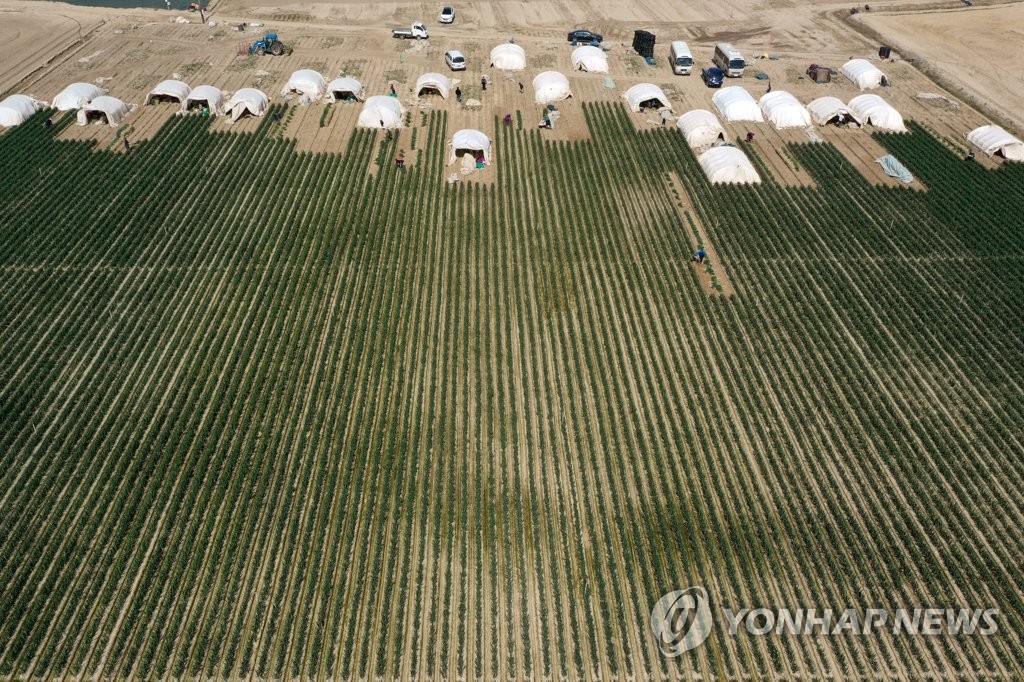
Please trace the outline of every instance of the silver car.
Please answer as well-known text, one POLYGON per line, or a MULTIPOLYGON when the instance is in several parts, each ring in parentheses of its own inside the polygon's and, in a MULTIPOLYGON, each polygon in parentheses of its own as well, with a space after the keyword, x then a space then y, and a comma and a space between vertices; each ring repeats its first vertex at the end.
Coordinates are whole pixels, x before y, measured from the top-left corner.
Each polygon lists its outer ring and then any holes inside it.
POLYGON ((445 52, 444 57, 446 63, 452 71, 462 71, 466 69, 466 61, 464 56, 459 50, 452 50, 445 52))

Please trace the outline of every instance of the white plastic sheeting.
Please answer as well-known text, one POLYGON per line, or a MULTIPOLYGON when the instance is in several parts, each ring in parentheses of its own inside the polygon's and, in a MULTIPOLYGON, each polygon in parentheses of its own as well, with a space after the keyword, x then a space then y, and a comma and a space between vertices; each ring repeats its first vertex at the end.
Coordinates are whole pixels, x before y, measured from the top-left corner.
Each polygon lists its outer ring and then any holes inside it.
POLYGON ((566 99, 572 96, 570 85, 567 77, 560 73, 553 71, 539 73, 533 80, 533 86, 535 93, 535 102, 538 104, 545 104, 566 99))
POLYGON ((269 105, 269 99, 266 94, 256 88, 243 88, 234 93, 225 106, 225 111, 230 117, 232 122, 239 120, 244 115, 259 117, 264 114, 269 105))
POLYGON ((327 85, 326 99, 329 101, 335 101, 349 95, 360 101, 364 100, 363 90, 363 86, 359 81, 354 78, 348 77, 341 77, 333 80, 327 85))
POLYGON ((660 87, 651 83, 639 83, 628 89, 623 95, 632 111, 637 112, 641 112, 641 105, 650 102, 657 102, 656 107, 658 110, 665 108, 671 109, 671 105, 667 97, 660 87))
POLYGON ((761 180, 758 174, 746 156, 739 148, 732 146, 717 146, 709 149, 699 156, 698 161, 712 184, 759 184, 761 180))
POLYGON ((899 132, 906 132, 901 114, 879 96, 874 94, 863 94, 855 97, 850 100, 848 107, 853 117, 862 124, 869 124, 883 130, 899 132))
POLYGON ((147 94, 145 102, 148 104, 153 97, 163 97, 175 99, 178 103, 183 103, 192 90, 186 83, 179 80, 166 80, 161 82, 156 86, 147 94))
POLYGON ((281 93, 283 97, 293 92, 301 95, 303 104, 318 101, 324 94, 327 84, 325 79, 319 72, 309 69, 301 69, 293 72, 281 93))
POLYGON ((99 119, 114 127, 120 124, 130 112, 132 108, 119 99, 108 96, 98 96, 78 110, 77 119, 78 125, 87 125, 89 121, 99 119))
POLYGON ((211 114, 215 116, 220 114, 224 108, 225 96, 221 90, 211 85, 201 85, 192 90, 187 96, 182 104, 182 111, 187 110, 194 106, 202 106, 204 102, 211 114))
POLYGON ((104 95, 106 91, 91 83, 73 83, 60 92, 53 100, 52 106, 61 111, 66 111, 79 109, 94 98, 104 95))
POLYGON ((463 129, 455 133, 449 145, 450 149, 448 159, 448 164, 454 163, 457 159, 457 153, 464 150, 468 151, 479 152, 483 156, 485 164, 490 164, 491 141, 483 132, 473 129, 463 129))
POLYGON ((525 69, 527 60, 525 51, 521 46, 510 43, 503 43, 493 48, 490 53, 490 60, 491 66, 500 70, 518 71, 525 69))
POLYGON ((724 118, 729 122, 746 121, 764 122, 764 118, 758 104, 748 92, 740 86, 730 86, 720 90, 712 97, 712 101, 724 118))
POLYGON ((586 45, 575 48, 571 55, 571 60, 574 70, 591 72, 592 73, 608 73, 609 69, 607 56, 601 48, 590 45, 586 45))
POLYGON ((685 113, 677 119, 677 126, 684 135, 691 148, 697 148, 709 145, 720 139, 724 139, 725 131, 717 118, 711 111, 704 109, 696 109, 685 113))
POLYGON ((433 72, 423 74, 416 80, 415 91, 417 97, 421 96, 424 90, 434 90, 441 94, 443 98, 447 99, 455 81, 440 73, 433 72))
POLYGON ((881 85, 885 76, 882 71, 867 60, 863 59, 852 59, 842 66, 841 72, 861 90, 876 88, 881 85))
POLYGON ((832 96, 823 96, 809 102, 807 108, 812 118, 817 125, 823 126, 833 119, 840 115, 852 118, 852 114, 846 104, 842 102, 839 98, 832 96))
POLYGON ((11 127, 19 125, 25 121, 38 111, 41 105, 46 105, 26 95, 15 94, 8 97, 0 102, 0 126, 5 127, 11 127))
POLYGON ((1017 161, 1024 161, 1024 142, 1015 137, 999 126, 993 125, 987 125, 975 129, 967 134, 967 140, 988 155, 999 153, 1008 160, 1017 161))
POLYGON ((802 127, 811 126, 811 117, 806 108, 790 93, 783 91, 773 91, 762 96, 758 102, 766 118, 778 129, 802 127))
POLYGON ((374 128, 400 128, 403 123, 405 111, 398 98, 387 96, 372 96, 367 99, 359 116, 357 125, 361 127, 374 128))

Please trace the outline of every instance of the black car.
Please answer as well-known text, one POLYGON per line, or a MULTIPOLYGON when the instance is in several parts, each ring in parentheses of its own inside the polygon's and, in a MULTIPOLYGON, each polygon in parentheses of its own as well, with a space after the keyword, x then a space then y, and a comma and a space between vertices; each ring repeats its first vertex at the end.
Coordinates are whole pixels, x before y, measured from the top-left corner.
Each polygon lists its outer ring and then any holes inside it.
POLYGON ((589 44, 594 43, 601 43, 603 40, 603 36, 588 30, 582 29, 578 29, 568 33, 568 41, 571 43, 585 43, 589 44))
POLYGON ((702 69, 701 76, 706 86, 710 88, 721 88, 723 84, 724 74, 722 70, 716 67, 711 67, 702 69))

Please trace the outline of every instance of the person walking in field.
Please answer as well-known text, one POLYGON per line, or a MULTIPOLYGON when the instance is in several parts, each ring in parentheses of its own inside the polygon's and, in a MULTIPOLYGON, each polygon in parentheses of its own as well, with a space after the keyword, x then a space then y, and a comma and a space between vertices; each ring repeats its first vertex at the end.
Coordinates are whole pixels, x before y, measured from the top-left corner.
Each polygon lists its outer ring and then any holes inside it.
POLYGON ((520 94, 522 94, 524 91, 524 84, 520 81, 519 83, 518 81, 518 86, 520 94))
POLYGON ((487 79, 486 75, 482 75, 484 76, 481 76, 481 85, 482 91, 486 91, 487 89, 487 79))
POLYGON ((130 150, 130 144, 129 140, 126 136, 123 140, 123 143, 125 152, 129 152, 130 150))
POLYGON ((455 93, 456 95, 456 99, 457 103, 461 103, 462 101, 462 92, 460 87, 456 87, 455 93))

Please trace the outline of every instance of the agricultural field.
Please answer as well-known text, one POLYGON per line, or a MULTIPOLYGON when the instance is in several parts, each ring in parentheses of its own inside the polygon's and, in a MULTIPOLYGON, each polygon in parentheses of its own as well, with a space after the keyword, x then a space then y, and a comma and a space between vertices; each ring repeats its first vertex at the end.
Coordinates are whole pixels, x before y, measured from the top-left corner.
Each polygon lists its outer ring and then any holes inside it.
POLYGON ((355 129, 340 152, 302 152, 282 130, 290 116, 284 103, 245 131, 227 131, 202 117, 173 117, 125 154, 117 146, 63 139, 70 118, 44 128, 45 113, 0 137, 0 534, 0 679, 806 679, 1020 679, 1024 674, 1024 509, 1019 492, 1024 466, 1024 166, 970 163, 917 122, 906 135, 861 135, 897 156, 918 178, 912 189, 871 183, 833 143, 787 145, 794 180, 779 182, 764 146, 744 146, 766 182, 756 187, 710 186, 675 126, 638 128, 621 103, 579 103, 587 139, 552 141, 519 117, 507 128, 495 120, 493 179, 445 184, 449 113, 416 112, 401 139, 355 129), (989 636, 870 634, 758 636, 717 623, 705 644, 674 659, 662 655, 649 622, 660 595, 691 585, 704 586, 715 610, 760 607, 998 609, 998 630, 989 636), (391 164, 401 144, 412 162, 402 171, 391 164), (713 255, 703 267, 689 261, 700 246, 713 255))

